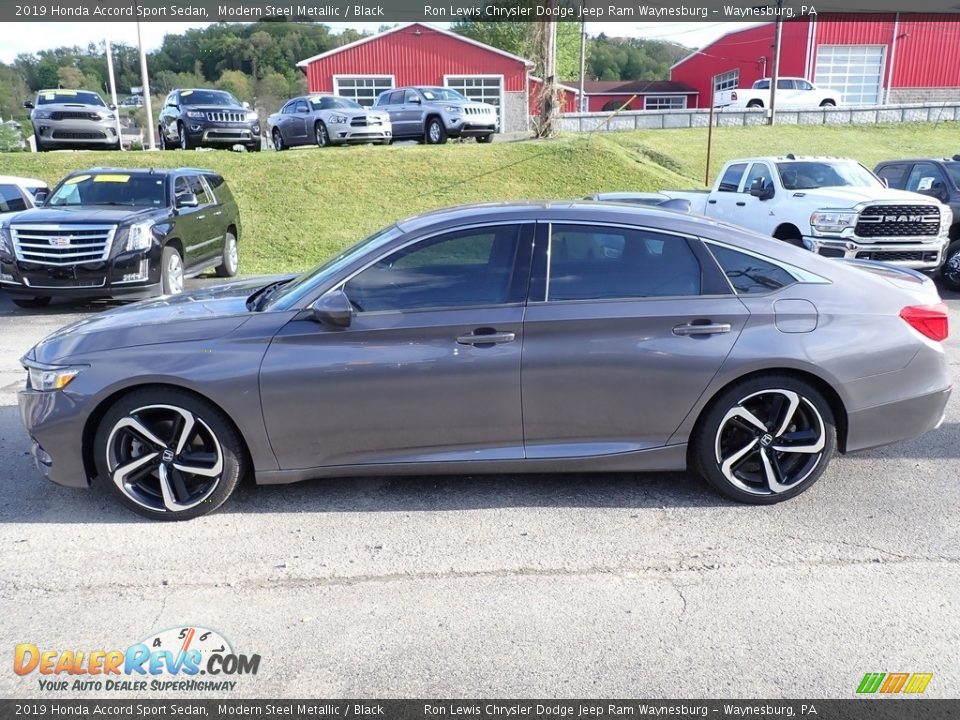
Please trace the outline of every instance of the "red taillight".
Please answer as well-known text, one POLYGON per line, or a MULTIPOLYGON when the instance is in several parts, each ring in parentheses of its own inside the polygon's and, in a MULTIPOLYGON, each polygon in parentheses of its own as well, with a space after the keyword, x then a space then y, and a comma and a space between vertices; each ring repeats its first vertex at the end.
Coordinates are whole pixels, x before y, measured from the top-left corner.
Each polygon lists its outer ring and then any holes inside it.
POLYGON ((929 306, 906 306, 900 312, 900 317, 916 330, 925 336, 935 341, 943 341, 948 337, 949 327, 947 307, 942 303, 929 306))

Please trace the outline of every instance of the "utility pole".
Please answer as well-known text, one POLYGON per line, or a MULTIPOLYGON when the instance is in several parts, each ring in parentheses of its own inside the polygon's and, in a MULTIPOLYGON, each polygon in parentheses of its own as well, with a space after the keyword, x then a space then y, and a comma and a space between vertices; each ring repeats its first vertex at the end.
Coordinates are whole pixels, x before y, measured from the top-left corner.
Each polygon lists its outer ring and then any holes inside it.
POLYGON ((776 93, 779 76, 779 69, 781 45, 782 33, 782 23, 780 14, 782 10, 783 0, 778 0, 777 5, 777 14, 775 24, 775 36, 774 41, 772 73, 770 81, 770 88, 771 94, 770 98, 768 124, 775 125, 776 101, 776 93))
POLYGON ((141 35, 140 21, 136 22, 142 84, 143 88, 147 128, 148 146, 149 150, 156 150, 156 136, 152 111, 152 105, 148 74, 147 61, 141 35))
MULTIPOLYGON (((585 20, 581 20, 580 66, 580 77, 578 103, 578 108, 580 112, 586 112, 585 89, 586 49, 586 25, 585 20)), ((586 0, 582 0, 581 5, 581 11, 582 17, 586 17, 583 11, 586 6, 586 0)))
POLYGON ((114 108, 115 124, 117 135, 120 142, 119 147, 123 151, 122 128, 120 121, 120 113, 117 95, 111 45, 109 38, 105 38, 105 47, 108 73, 112 104, 114 108))
MULTIPOLYGON (((543 51, 544 75, 543 93, 541 99, 540 129, 539 133, 540 137, 553 137, 555 130, 557 109, 556 46, 556 20, 548 20, 540 23, 540 32, 543 51)), ((555 0, 547 0, 548 15, 552 16, 555 5, 555 0)))
POLYGON ((710 187, 711 153, 712 155, 712 140, 714 117, 715 96, 717 77, 715 74, 711 79, 710 107, 708 118, 708 131, 705 176, 704 185, 710 187))

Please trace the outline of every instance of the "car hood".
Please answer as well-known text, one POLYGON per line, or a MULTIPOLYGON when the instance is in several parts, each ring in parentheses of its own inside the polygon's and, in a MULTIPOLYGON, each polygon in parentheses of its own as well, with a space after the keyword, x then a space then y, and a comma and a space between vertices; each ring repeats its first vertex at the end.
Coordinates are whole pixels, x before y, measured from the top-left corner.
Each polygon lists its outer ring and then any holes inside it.
POLYGON ((835 208, 851 208, 860 203, 876 203, 881 204, 886 202, 940 205, 938 200, 916 193, 886 188, 858 187, 829 187, 816 189, 788 191, 795 196, 819 199, 824 203, 824 207, 835 208))
POLYGON ((156 212, 157 208, 128 207, 118 206, 71 206, 67 207, 42 207, 30 209, 19 213, 10 218, 10 223, 48 223, 52 224, 69 223, 114 224, 129 221, 138 217, 156 212))
POLYGON ((103 112, 108 113, 113 112, 109 107, 98 105, 89 105, 82 103, 45 103, 33 109, 34 110, 49 111, 53 112, 60 111, 87 111, 93 113, 103 112))
POLYGON ((246 298, 257 289, 277 278, 265 278, 261 277, 215 286, 176 296, 163 296, 107 311, 84 319, 60 329, 37 344, 26 357, 44 363, 54 363, 68 361, 75 356, 136 346, 208 340, 226 335, 245 323, 252 316, 246 305, 246 298))

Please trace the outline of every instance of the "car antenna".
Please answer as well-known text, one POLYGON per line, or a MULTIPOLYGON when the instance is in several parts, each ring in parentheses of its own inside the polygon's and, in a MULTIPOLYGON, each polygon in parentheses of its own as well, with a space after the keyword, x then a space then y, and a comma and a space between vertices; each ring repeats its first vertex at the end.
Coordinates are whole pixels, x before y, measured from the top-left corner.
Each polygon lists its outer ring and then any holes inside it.
POLYGON ((794 154, 792 153, 788 153, 786 156, 787 159, 791 160, 795 160, 796 158, 794 154))

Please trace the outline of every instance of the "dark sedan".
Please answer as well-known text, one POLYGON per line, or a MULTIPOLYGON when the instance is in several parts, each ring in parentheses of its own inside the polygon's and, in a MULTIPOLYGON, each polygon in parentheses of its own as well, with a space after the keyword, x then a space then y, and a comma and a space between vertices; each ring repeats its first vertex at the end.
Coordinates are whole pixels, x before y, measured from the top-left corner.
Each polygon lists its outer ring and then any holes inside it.
POLYGON ((604 203, 478 205, 434 213, 390 226, 304 276, 268 281, 246 281, 180 297, 167 297, 104 313, 57 332, 26 353, 28 380, 19 402, 38 466, 56 483, 83 488, 96 478, 133 510, 156 519, 185 519, 208 513, 225 501, 245 474, 265 484, 349 475, 680 470, 691 467, 729 498, 764 505, 797 496, 818 480, 832 456, 917 436, 939 425, 952 386, 941 341, 947 337, 947 316, 931 281, 915 272, 862 261, 836 262, 740 229, 676 212, 604 203))

